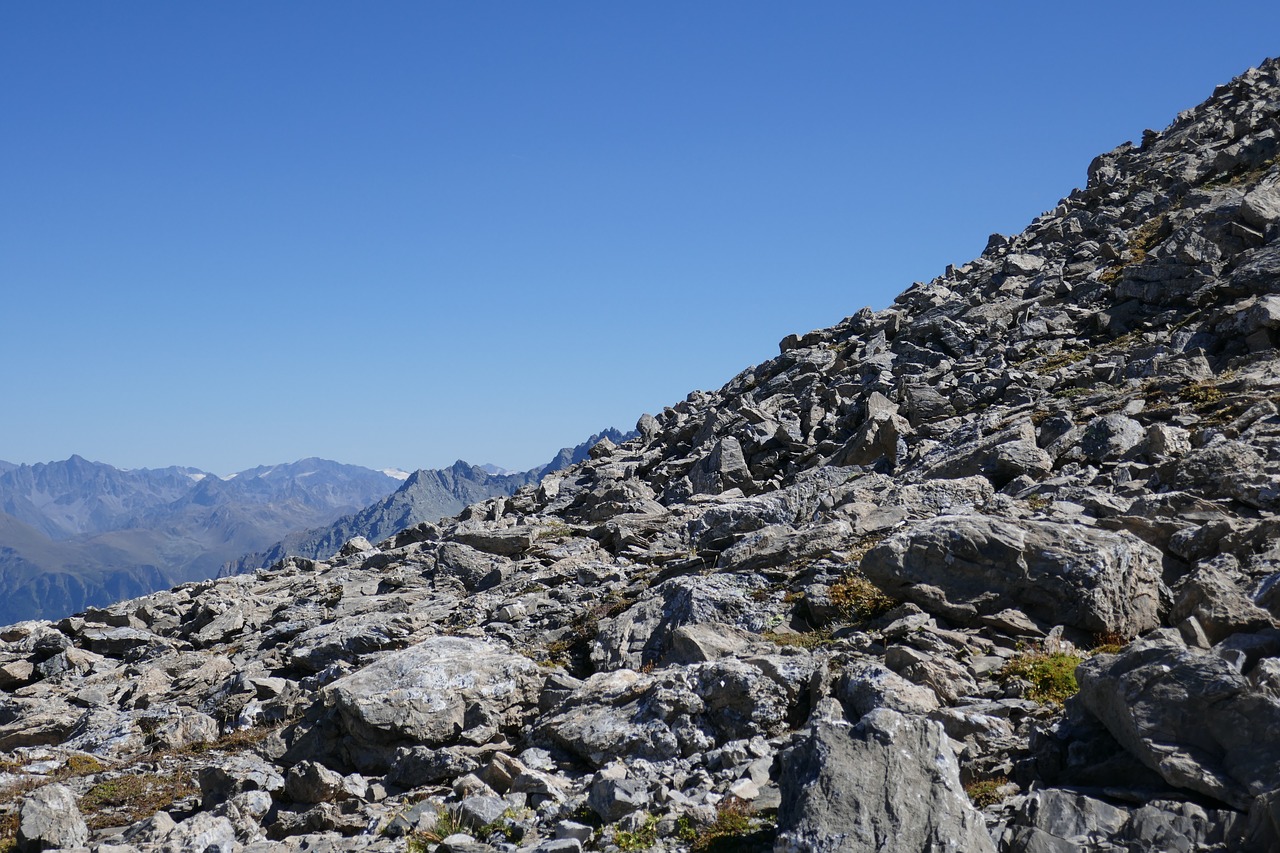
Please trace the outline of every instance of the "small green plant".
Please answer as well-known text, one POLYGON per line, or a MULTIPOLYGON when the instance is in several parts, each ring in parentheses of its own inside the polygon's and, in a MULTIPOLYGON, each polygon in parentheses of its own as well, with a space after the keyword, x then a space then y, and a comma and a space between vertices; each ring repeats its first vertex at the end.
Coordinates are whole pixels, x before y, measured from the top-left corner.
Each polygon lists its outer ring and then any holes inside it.
POLYGON ((1059 368, 1080 362, 1086 358, 1087 353, 1083 351, 1064 351, 1047 356, 1043 364, 1036 368, 1036 372, 1042 374, 1049 373, 1059 368))
POLYGON ((780 646, 796 647, 811 650, 829 645, 834 641, 830 630, 822 629, 808 632, 781 632, 767 631, 762 635, 765 639, 780 646))
POLYGON ((575 531, 570 526, 560 522, 549 522, 536 533, 536 541, 546 541, 563 542, 573 537, 575 531))
POLYGON ((1006 776, 997 776, 991 778, 973 782, 963 787, 974 806, 980 809, 1001 802, 1003 798, 999 790, 1003 786, 1009 782, 1006 776))
POLYGON ((1218 386, 1202 381, 1188 384, 1181 389, 1180 395, 1183 400, 1197 407, 1209 407, 1222 401, 1226 395, 1218 386))
POLYGON ((832 601, 849 620, 861 621, 875 618, 899 605, 899 601, 887 595, 857 570, 846 573, 835 583, 830 586, 829 593, 832 601))
POLYGON ((614 842, 622 851, 641 851, 651 849, 657 842, 657 831, 659 819, 656 815, 649 815, 641 826, 634 830, 618 830, 614 836, 614 842))
POLYGON ((689 844, 691 853, 742 853, 746 851, 772 850, 773 825, 755 816, 754 810, 749 803, 737 797, 728 796, 718 804, 715 820, 708 826, 700 827, 686 815, 676 822, 676 836, 689 844))
POLYGON ((430 830, 417 830, 408 834, 406 838, 406 847, 407 853, 426 853, 432 845, 437 844, 452 835, 464 832, 467 830, 455 815, 442 808, 437 812, 435 826, 430 830))
POLYGON ((1090 655, 1101 654, 1115 654, 1122 650, 1129 642, 1128 638, 1119 632, 1110 631, 1096 634, 1093 639, 1093 645, 1089 652, 1090 655))
POLYGON ((1026 651, 1009 660, 1001 671, 1000 678, 1007 680, 1020 677, 1032 685, 1027 697, 1040 703, 1060 705, 1079 690, 1074 671, 1082 659, 1079 655, 1057 652, 1026 651))
POLYGON ((144 819, 171 805, 176 801, 195 794, 198 790, 190 776, 183 772, 170 773, 134 773, 99 782, 91 787, 80 799, 80 809, 86 816, 89 827, 95 829, 125 825, 144 819))
POLYGON ((1091 392, 1089 388, 1077 386, 1070 386, 1055 390, 1053 396, 1064 399, 1070 399, 1087 395, 1091 392))

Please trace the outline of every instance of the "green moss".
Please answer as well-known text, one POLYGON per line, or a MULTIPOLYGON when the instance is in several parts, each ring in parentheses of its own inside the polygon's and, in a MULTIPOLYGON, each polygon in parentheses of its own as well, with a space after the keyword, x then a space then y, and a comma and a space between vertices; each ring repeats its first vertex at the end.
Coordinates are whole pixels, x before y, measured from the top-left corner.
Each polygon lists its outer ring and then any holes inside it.
POLYGON ((965 786, 964 790, 975 806, 980 809, 1001 802, 1003 798, 998 790, 1009 781, 1005 776, 997 776, 992 778, 973 782, 965 786))
POLYGON ((1000 674, 1001 679, 1021 678, 1032 685, 1027 697, 1040 703, 1060 705, 1079 690, 1074 671, 1083 659, 1078 655, 1064 653, 1024 652, 1006 663, 1000 674))
POLYGON ((91 829, 126 825, 148 817, 182 799, 197 793, 198 789, 185 772, 135 773, 97 782, 80 798, 79 805, 91 829))

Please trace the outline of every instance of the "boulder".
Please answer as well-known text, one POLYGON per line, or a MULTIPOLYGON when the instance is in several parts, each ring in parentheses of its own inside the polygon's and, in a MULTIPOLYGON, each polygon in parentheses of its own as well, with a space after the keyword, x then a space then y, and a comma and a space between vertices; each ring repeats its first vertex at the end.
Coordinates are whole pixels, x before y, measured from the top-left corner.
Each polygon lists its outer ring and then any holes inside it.
POLYGON ((982 515, 958 516, 952 514, 914 524, 872 549, 861 562, 862 573, 889 595, 902 598, 949 619, 968 624, 1011 607, 1047 621, 1097 633, 1114 632, 1130 637, 1160 624, 1157 610, 1161 573, 1161 552, 1131 535, 1048 521, 1015 521, 982 515))
POLYGON ((1280 701, 1266 689, 1257 687, 1224 656, 1191 650, 1172 640, 1159 638, 1135 643, 1119 655, 1097 655, 1083 662, 1076 671, 1080 686, 1079 700, 1125 749, 1175 787, 1197 792, 1241 810, 1247 809, 1255 797, 1280 789, 1280 743, 1273 734, 1280 730, 1280 701))
POLYGON ((995 853, 982 818, 961 787, 958 763, 940 724, 882 708, 865 715, 856 726, 840 720, 818 719, 781 757, 782 800, 778 813, 778 839, 775 851, 790 853, 918 853, 922 851, 965 851, 969 853, 995 853))
POLYGON ((466 729, 481 725, 503 727, 518 725, 536 704, 544 676, 535 663, 498 645, 470 638, 437 636, 403 650, 383 656, 375 662, 330 684, 323 692, 324 701, 337 709, 343 728, 357 744, 374 747, 417 744, 445 745, 453 741, 466 729))
POLYGON ((20 808, 18 817, 17 850, 21 853, 35 853, 42 850, 81 847, 86 846, 88 839, 88 830, 85 822, 79 811, 75 795, 67 786, 54 784, 39 788, 27 795, 20 808))

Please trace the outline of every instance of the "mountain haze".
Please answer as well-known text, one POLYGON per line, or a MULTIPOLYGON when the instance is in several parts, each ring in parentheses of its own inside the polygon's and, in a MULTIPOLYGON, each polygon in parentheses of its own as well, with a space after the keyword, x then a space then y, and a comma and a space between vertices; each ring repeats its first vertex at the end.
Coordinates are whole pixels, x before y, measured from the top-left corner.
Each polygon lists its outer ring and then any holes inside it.
POLYGON ((401 482, 383 473, 315 458, 246 470, 224 479, 193 468, 123 469, 73 456, 63 462, 0 466, 0 582, 6 594, 0 602, 0 621, 58 616, 184 582, 212 577, 226 560, 268 544, 290 530, 326 523, 389 493, 401 482))

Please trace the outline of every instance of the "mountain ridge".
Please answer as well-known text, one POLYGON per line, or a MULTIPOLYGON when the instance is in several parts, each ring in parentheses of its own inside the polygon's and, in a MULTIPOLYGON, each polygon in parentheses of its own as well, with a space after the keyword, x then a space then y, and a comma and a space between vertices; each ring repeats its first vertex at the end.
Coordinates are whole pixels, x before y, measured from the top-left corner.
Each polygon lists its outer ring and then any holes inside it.
POLYGON ((497 494, 511 494, 519 488, 536 482, 543 476, 586 458, 590 448, 602 440, 623 441, 630 435, 608 427, 576 446, 562 448, 550 462, 529 471, 498 474, 459 459, 446 469, 420 469, 412 473, 395 492, 356 513, 344 516, 325 528, 297 531, 263 551, 246 555, 221 567, 217 575, 223 577, 267 567, 289 556, 317 559, 333 556, 349 540, 359 537, 379 541, 423 522, 431 522, 455 514, 466 506, 497 494))

